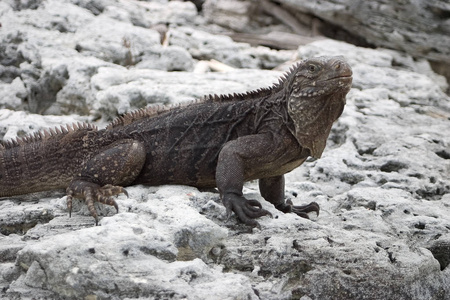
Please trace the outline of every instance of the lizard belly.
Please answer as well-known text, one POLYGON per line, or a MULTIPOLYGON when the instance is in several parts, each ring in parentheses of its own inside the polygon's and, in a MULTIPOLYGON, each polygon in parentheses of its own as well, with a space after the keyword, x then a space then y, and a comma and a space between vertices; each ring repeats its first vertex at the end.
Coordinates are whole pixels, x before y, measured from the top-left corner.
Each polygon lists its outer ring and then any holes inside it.
POLYGON ((306 159, 308 157, 303 157, 305 158, 296 159, 280 164, 275 164, 277 163, 273 164, 278 166, 271 168, 268 166, 264 167, 259 170, 256 170, 246 178, 246 181, 264 178, 278 176, 285 174, 290 172, 301 165, 306 159))

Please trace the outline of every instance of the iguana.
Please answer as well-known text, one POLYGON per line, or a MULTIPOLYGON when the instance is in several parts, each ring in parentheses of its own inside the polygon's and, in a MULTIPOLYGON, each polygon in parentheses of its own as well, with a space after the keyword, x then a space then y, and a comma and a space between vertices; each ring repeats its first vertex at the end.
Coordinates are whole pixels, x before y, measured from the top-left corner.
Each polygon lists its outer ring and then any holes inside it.
POLYGON ((97 224, 98 216, 94 205, 95 201, 114 206, 118 212, 118 206, 112 196, 126 192, 125 186, 140 184, 150 185, 179 184, 202 188, 217 187, 229 218, 233 211, 243 223, 253 226, 259 225, 255 219, 270 214, 258 201, 245 199, 242 192, 244 182, 259 179, 259 187, 262 197, 273 204, 280 211, 293 212, 305 218, 310 211, 319 212, 319 206, 314 202, 304 206, 296 206, 285 200, 284 175, 299 166, 310 156, 320 158, 333 123, 342 113, 345 103, 345 97, 350 89, 352 81, 352 70, 342 57, 320 57, 301 61, 295 65, 271 87, 251 91, 243 94, 209 95, 188 105, 172 107, 142 109, 120 116, 102 130, 88 124, 65 125, 55 129, 42 130, 31 135, 0 143, 0 197, 4 197, 48 190, 66 188, 68 209, 71 213, 73 197, 83 198, 97 224))

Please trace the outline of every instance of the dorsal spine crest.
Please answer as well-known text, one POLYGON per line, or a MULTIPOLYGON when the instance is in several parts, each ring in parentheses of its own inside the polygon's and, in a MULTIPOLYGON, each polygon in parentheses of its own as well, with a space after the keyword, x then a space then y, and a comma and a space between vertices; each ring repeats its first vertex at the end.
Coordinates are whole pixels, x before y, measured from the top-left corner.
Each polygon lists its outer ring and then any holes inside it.
POLYGON ((199 99, 182 103, 170 105, 152 105, 145 108, 141 108, 124 114, 113 120, 107 127, 107 129, 111 129, 117 127, 129 125, 135 121, 146 118, 151 118, 178 108, 201 103, 223 102, 240 101, 244 101, 254 97, 262 97, 266 95, 269 95, 276 90, 282 89, 292 76, 301 63, 301 62, 290 67, 290 69, 281 76, 277 83, 268 88, 258 88, 258 89, 242 93, 224 94, 221 95, 213 94, 206 95, 199 99))
POLYGON ((94 130, 98 130, 97 126, 87 123, 83 122, 71 123, 73 124, 62 125, 52 128, 42 129, 40 130, 22 137, 17 137, 7 141, 0 141, 0 149, 4 150, 40 141, 44 141, 52 137, 60 135, 64 135, 77 130, 83 129, 94 130))

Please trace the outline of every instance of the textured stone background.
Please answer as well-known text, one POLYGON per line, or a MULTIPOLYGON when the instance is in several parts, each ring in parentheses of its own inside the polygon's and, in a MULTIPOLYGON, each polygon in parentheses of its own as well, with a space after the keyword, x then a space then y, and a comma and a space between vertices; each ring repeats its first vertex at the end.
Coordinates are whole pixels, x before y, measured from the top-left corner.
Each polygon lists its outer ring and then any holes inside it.
POLYGON ((247 198, 259 200, 276 217, 260 219, 261 229, 251 229, 238 223, 235 217, 226 222, 218 194, 184 186, 128 187, 129 197, 119 196, 119 213, 108 207, 97 207, 103 217, 96 228, 84 204, 76 202, 72 218, 68 217, 64 193, 59 191, 0 199, 0 297, 9 299, 285 299, 450 299, 450 103, 446 78, 434 72, 430 64, 444 66, 448 59, 448 43, 449 6, 442 1, 429 1, 425 4, 404 1, 402 5, 370 1, 355 5, 345 4, 352 1, 260 1, 205 1, 200 11, 192 2, 103 0, 0 1, 0 137, 6 140, 43 128, 80 121, 90 121, 102 127, 119 114, 154 103, 169 104, 187 101, 212 93, 235 93, 268 86, 295 60, 321 55, 344 55, 354 69, 354 85, 348 96, 344 113, 334 126, 322 158, 305 164, 287 175, 287 195, 297 204, 317 201, 322 209, 320 216, 311 221, 277 211, 260 197, 255 181, 248 183, 244 191, 247 198), (291 37, 300 47, 278 50, 232 41, 245 38, 291 37), (268 13, 267 5, 274 4, 299 22, 281 20, 274 6, 268 13))

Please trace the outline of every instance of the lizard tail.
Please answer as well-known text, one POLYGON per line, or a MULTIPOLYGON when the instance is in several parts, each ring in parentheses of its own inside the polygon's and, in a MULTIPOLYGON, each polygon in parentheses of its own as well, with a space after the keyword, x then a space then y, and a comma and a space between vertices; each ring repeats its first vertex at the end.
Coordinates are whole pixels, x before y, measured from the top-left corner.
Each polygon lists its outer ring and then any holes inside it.
POLYGON ((97 129, 91 126, 80 124, 75 124, 71 126, 62 126, 58 129, 44 130, 22 138, 18 138, 10 141, 0 143, 0 197, 18 195, 41 191, 65 188, 79 169, 88 150, 83 138, 88 134, 98 132, 97 129))

